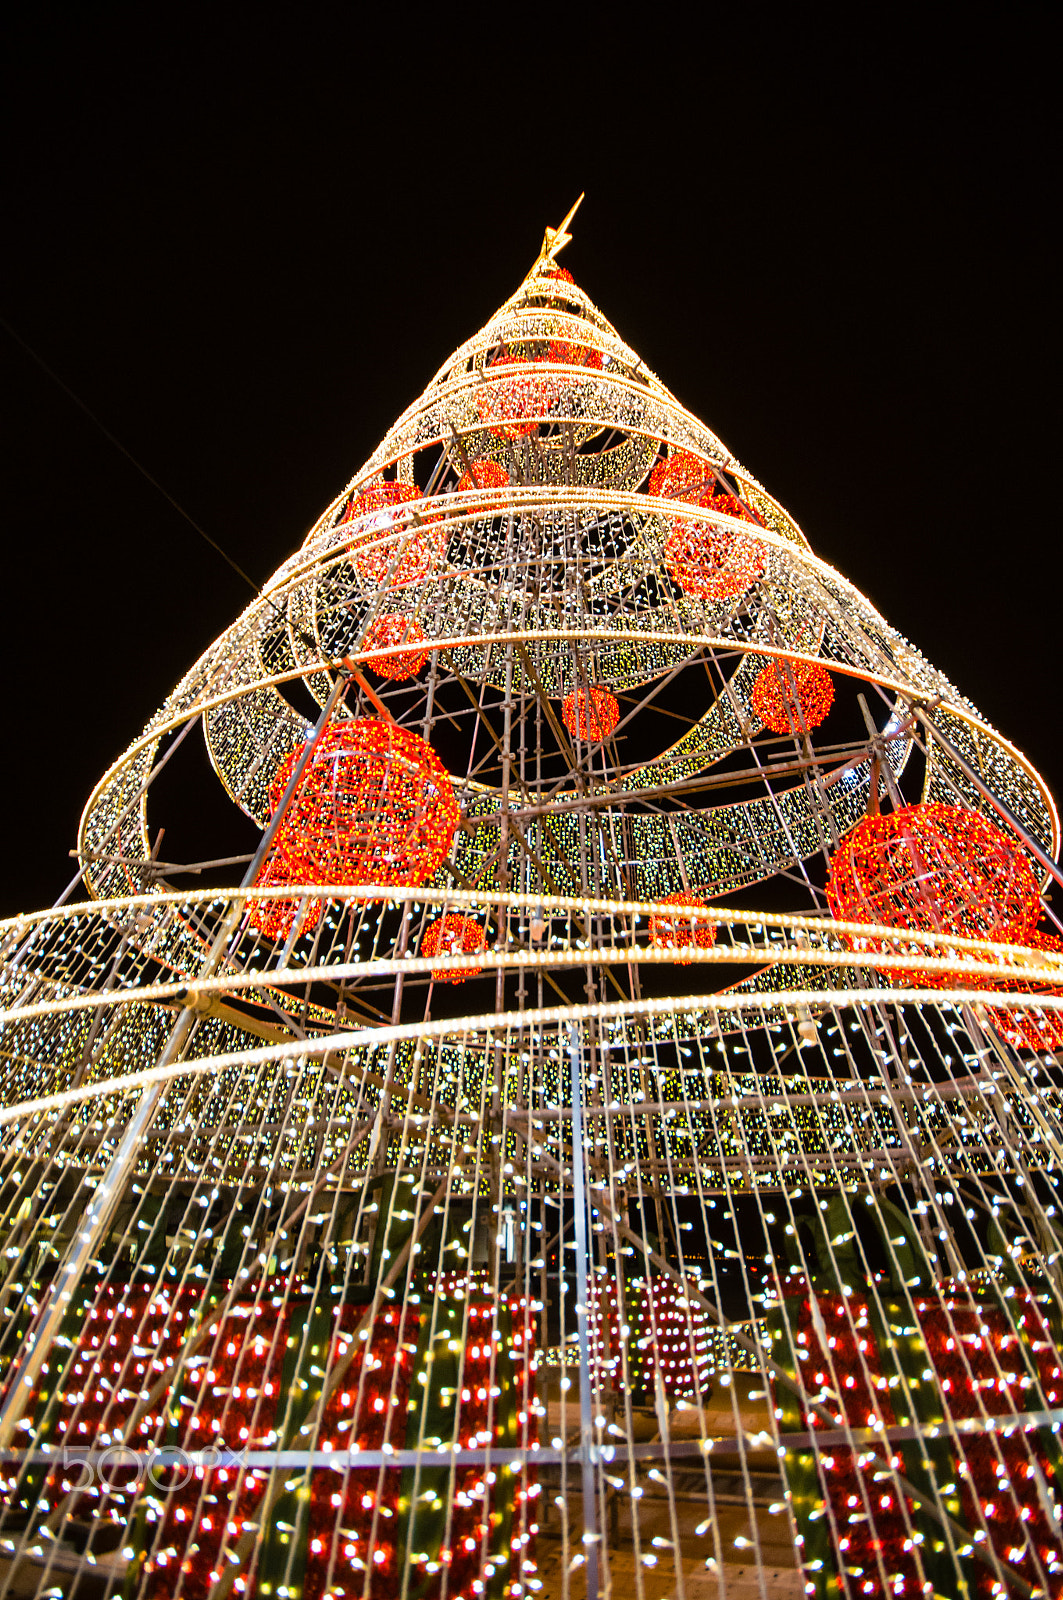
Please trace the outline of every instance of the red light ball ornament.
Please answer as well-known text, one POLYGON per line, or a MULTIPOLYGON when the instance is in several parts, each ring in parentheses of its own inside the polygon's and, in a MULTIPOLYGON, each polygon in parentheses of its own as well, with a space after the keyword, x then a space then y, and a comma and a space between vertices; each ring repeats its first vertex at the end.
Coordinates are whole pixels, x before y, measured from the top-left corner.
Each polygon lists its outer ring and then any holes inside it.
POLYGON ((580 689, 564 698, 562 709, 562 719, 571 736, 590 743, 600 742, 611 736, 620 721, 619 704, 615 697, 603 688, 593 686, 585 690, 580 689))
MULTIPOLYGON (((447 913, 428 924, 422 940, 420 954, 427 958, 474 954, 486 949, 486 934, 484 928, 472 917, 457 913, 447 913)), ((433 981, 459 983, 479 975, 483 969, 478 966, 460 970, 452 970, 445 968, 433 969, 431 974, 433 981)))
POLYGON ((546 362, 590 369, 602 369, 601 353, 583 345, 559 338, 550 341, 544 354, 524 353, 504 347, 486 362, 484 371, 489 380, 476 391, 476 404, 480 419, 494 437, 513 440, 535 434, 570 381, 558 374, 538 373, 533 369, 537 364, 546 362), (532 371, 525 371, 503 379, 491 377, 499 369, 513 366, 532 367, 532 371))
MULTIPOLYGON (((977 812, 934 802, 923 802, 887 814, 866 816, 846 837, 833 856, 826 896, 835 919, 1005 942, 1026 942, 1040 911, 1037 881, 1019 845, 977 812)), ((909 987, 955 987, 964 981, 954 973, 893 972, 897 981, 909 987)), ((901 952, 896 943, 849 935, 848 941, 854 950, 901 952)))
POLYGON ((399 481, 381 481, 362 490, 353 499, 342 519, 343 524, 358 522, 363 525, 348 547, 358 577, 366 586, 398 588, 423 580, 445 557, 445 534, 435 525, 439 514, 420 515, 416 523, 402 508, 411 502, 423 500, 423 491, 416 486, 399 481))
MULTIPOLYGON (((539 425, 537 420, 525 420, 529 413, 544 413, 550 405, 550 389, 545 380, 534 373, 525 372, 502 381, 493 379, 477 390, 476 401, 478 414, 495 438, 514 440, 537 433, 539 425)), ((517 365, 526 366, 531 358, 503 348, 486 364, 485 372, 492 373, 498 369, 517 365)))
MULTIPOLYGON (((669 916, 658 913, 651 915, 649 923, 650 944, 655 948, 678 951, 712 947, 716 941, 717 926, 708 918, 695 914, 669 916)), ((663 898, 661 904, 688 907, 706 906, 704 897, 683 891, 663 898)), ((691 964, 691 957, 677 954, 676 965, 691 964)))
POLYGON ((601 352, 588 346, 563 338, 557 338, 549 342, 546 358, 549 362, 577 366, 594 370, 602 370, 603 360, 601 352))
MULTIPOLYGON (((420 645, 426 639, 423 630, 415 619, 401 614, 382 614, 374 621, 363 647, 380 649, 405 644, 412 646, 420 645)), ((366 658, 366 664, 380 677, 395 681, 402 681, 416 676, 428 659, 429 651, 412 648, 393 655, 366 658)))
POLYGON ((462 475, 457 484, 457 492, 467 492, 473 489, 500 488, 507 486, 510 480, 508 472, 499 464, 489 459, 478 459, 469 462, 468 468, 462 475))
POLYGON ((768 664, 759 674, 754 682, 750 698, 750 707, 767 729, 780 734, 810 730, 820 725, 829 713, 834 699, 833 681, 829 672, 820 664, 796 659, 785 658, 768 664))
MULTIPOLYGON (((499 489, 507 487, 510 481, 508 472, 499 464, 489 459, 477 459, 468 463, 468 467, 459 480, 456 487, 458 493, 468 493, 476 489, 499 489)), ((468 517, 482 517, 498 514, 500 508, 474 502, 463 511, 468 517)))
POLYGON ((702 495, 712 496, 716 492, 717 480, 711 466, 703 459, 689 452, 679 450, 658 461, 649 478, 647 490, 650 495, 666 498, 693 500, 702 495))
POLYGON ((747 535, 677 521, 664 546, 664 563, 669 575, 686 594, 694 598, 713 601, 737 597, 752 587, 765 571, 764 546, 747 535))
MULTIPOLYGON (((719 600, 736 597, 752 587, 765 571, 765 546, 751 536, 732 530, 709 527, 676 517, 663 550, 665 569, 685 594, 704 600, 719 600)), ((747 522, 755 522, 748 509, 733 495, 717 491, 717 478, 708 463, 689 452, 675 451, 656 465, 647 484, 649 494, 677 500, 747 522)))
MULTIPOLYGON (((449 776, 432 747, 417 735, 383 719, 366 718, 333 723, 322 735, 280 825, 271 853, 257 881, 262 885, 336 885, 417 886, 435 873, 446 855, 461 815, 449 776)), ((289 936, 300 908, 296 899, 260 903, 252 911, 250 924, 271 939, 289 936)), ((275 811, 305 746, 300 746, 283 762, 270 787, 271 810, 275 811)), ((314 900, 303 911, 302 932, 310 931, 321 918, 321 900, 314 900)))
POLYGON ((539 289, 545 304, 556 309, 569 309, 569 297, 557 294, 550 296, 550 286, 551 280, 556 284, 574 284, 574 280, 570 272, 561 266, 554 265, 541 270, 539 274, 539 289))

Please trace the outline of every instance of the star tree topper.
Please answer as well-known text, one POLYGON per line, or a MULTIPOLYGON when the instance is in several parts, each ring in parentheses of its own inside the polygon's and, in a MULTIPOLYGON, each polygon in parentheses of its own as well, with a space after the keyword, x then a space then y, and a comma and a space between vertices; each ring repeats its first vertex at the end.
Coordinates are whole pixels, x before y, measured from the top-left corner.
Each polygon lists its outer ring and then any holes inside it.
POLYGON ((540 263, 552 262, 561 249, 571 241, 572 236, 567 230, 585 196, 582 192, 560 225, 555 229, 547 226, 536 266, 540 263))

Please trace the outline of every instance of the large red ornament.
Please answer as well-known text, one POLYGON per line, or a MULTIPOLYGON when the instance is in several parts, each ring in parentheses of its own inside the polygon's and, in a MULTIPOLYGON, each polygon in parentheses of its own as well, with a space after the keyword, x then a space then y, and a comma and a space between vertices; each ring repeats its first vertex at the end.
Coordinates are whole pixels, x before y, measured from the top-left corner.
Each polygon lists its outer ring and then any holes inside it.
POLYGON ((695 500, 702 495, 712 496, 716 492, 717 480, 711 466, 701 458, 689 452, 678 450, 657 462, 648 480, 647 491, 650 495, 668 498, 695 500))
POLYGON ((610 737, 619 723, 620 716, 618 700, 604 688, 593 686, 585 690, 580 689, 564 698, 562 709, 562 718, 571 736, 589 742, 600 742, 610 737))
MULTIPOLYGON (((447 853, 461 815, 450 778, 432 747, 417 735, 388 721, 367 718, 333 723, 323 733, 286 812, 258 883, 264 885, 341 885, 414 886, 425 882, 438 868, 447 853)), ((269 938, 286 938, 293 928, 299 904, 295 899, 259 903, 251 913, 251 924, 269 938)), ((271 809, 276 810, 304 746, 300 746, 283 762, 270 787, 271 809)), ((321 917, 321 900, 310 901, 304 913, 303 932, 310 931, 321 917)))
POLYGON ((556 373, 536 373, 535 364, 547 362, 586 368, 602 368, 601 354, 589 347, 558 338, 549 342, 544 354, 527 353, 503 348, 485 364, 485 374, 491 374, 498 369, 516 365, 534 368, 501 380, 494 377, 477 389, 476 402, 480 418, 495 438, 514 439, 534 434, 570 381, 556 373))
MULTIPOLYGON (((495 379, 486 383, 477 391, 476 400, 478 414, 494 437, 512 440, 537 433, 539 420, 525 420, 529 413, 544 413, 549 407, 551 396, 548 382, 534 372, 525 372, 502 381, 495 379)), ((503 348, 486 364, 485 371, 490 373, 509 366, 525 366, 534 359, 503 348)))
POLYGON ((786 657, 770 663, 759 673, 753 685, 750 697, 751 708, 768 730, 781 734, 811 730, 824 721, 833 703, 834 687, 830 673, 821 664, 786 657))
MULTIPOLYGON (((365 641, 364 647, 381 649, 405 643, 411 646, 421 645, 425 638, 423 630, 414 618, 405 615, 388 613, 379 615, 374 622, 365 641)), ((388 680, 401 681, 417 676, 428 659, 429 651, 412 648, 390 656, 367 657, 366 664, 378 675, 388 680)))
MULTIPOLYGON (((751 536, 728 529, 713 528, 681 518, 675 518, 664 548, 664 563, 668 573, 686 594, 705 600, 718 600, 735 597, 749 589, 765 571, 765 546, 751 536)), ((675 451, 655 466, 647 485, 649 494, 680 501, 751 523, 755 520, 747 508, 733 495, 718 491, 715 473, 705 460, 685 451, 675 451)))
POLYGON ((467 492, 473 489, 502 488, 509 484, 509 474, 501 465, 489 459, 476 459, 468 463, 468 468, 461 476, 456 486, 457 492, 467 492))
MULTIPOLYGON (((656 948, 679 951, 712 947, 716 941, 717 926, 708 918, 695 914, 669 916, 656 913, 651 916, 649 922, 650 943, 656 948)), ((703 897, 685 891, 664 897, 660 902, 665 905, 702 907, 707 904, 703 897)), ((676 955, 676 965, 691 964, 691 957, 684 955, 676 955)))
MULTIPOLYGON (((454 956, 462 954, 470 955, 486 949, 486 936, 484 928, 472 917, 457 913, 447 913, 428 924, 422 940, 420 954, 427 958, 454 956)), ((478 966, 460 970, 453 970, 446 968, 433 969, 431 974, 433 981, 459 983, 479 975, 483 969, 478 966)))
POLYGON ((687 595, 704 600, 719 600, 736 597, 746 592, 765 573, 764 545, 748 535, 677 521, 664 546, 664 564, 670 576, 687 595))
POLYGON ((426 577, 445 555, 446 537, 437 525, 439 513, 420 514, 416 522, 401 507, 425 497, 417 486, 398 481, 381 481, 360 491, 346 510, 341 522, 359 522, 363 525, 348 547, 358 576, 366 585, 397 587, 407 586, 426 577))
MULTIPOLYGON (((1040 911, 1038 884, 1019 844, 975 811, 926 801, 886 814, 866 816, 846 837, 834 854, 826 894, 833 915, 839 920, 876 923, 886 927, 1026 944, 1040 911)), ((955 987, 963 981, 955 974, 914 972, 892 974, 909 987, 955 987)), ((853 950, 902 952, 897 942, 849 936, 853 950)))
POLYGON ((603 365, 602 353, 588 345, 583 344, 564 338, 557 338, 549 342, 546 359, 550 362, 577 366, 594 370, 601 370, 603 365))
MULTIPOLYGON (((507 487, 510 481, 508 472, 499 464, 489 459, 475 459, 468 463, 467 469, 459 479, 456 488, 458 493, 467 493, 477 489, 498 489, 507 487)), ((464 515, 474 518, 498 514, 498 507, 474 502, 464 509, 464 515)))
POLYGON ((537 295, 535 286, 530 287, 529 294, 537 299, 541 294, 544 304, 557 309, 568 309, 570 299, 562 294, 550 295, 550 279, 556 284, 574 284, 574 279, 567 269, 556 265, 540 271, 537 295))

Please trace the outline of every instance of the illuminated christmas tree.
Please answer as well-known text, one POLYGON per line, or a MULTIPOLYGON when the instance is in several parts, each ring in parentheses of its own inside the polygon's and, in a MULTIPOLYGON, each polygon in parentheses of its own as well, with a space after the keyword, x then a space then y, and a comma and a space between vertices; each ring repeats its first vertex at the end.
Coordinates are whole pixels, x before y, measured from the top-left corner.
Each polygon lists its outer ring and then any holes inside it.
POLYGON ((447 361, 248 609, 209 649, 88 799, 79 837, 84 899, 2 925, 4 1090, 0 1581, 18 1595, 402 1597, 649 1595, 977 1596, 1063 1594, 1063 1282, 1056 1194, 1062 1147, 1063 946, 1045 896, 1058 875, 1056 807, 1035 770, 809 543, 790 515, 642 363, 558 262, 570 221, 553 230, 514 296, 447 361), (219 862, 165 863, 152 843, 157 776, 202 736, 221 787, 260 831, 259 847, 216 887, 195 887, 219 862))

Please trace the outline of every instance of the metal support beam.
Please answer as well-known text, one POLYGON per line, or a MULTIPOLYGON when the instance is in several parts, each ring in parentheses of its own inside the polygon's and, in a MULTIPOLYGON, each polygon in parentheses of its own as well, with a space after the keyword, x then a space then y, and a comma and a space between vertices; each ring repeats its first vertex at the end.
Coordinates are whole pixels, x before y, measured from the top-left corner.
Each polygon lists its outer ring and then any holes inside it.
POLYGON ((599 1600, 599 1543, 596 1484, 594 1468, 597 1452, 594 1439, 591 1381, 587 1195, 583 1141, 581 1052, 577 1025, 571 1024, 569 1034, 573 1131, 572 1156, 577 1285, 576 1309, 580 1379, 580 1451, 587 1600, 599 1600))

